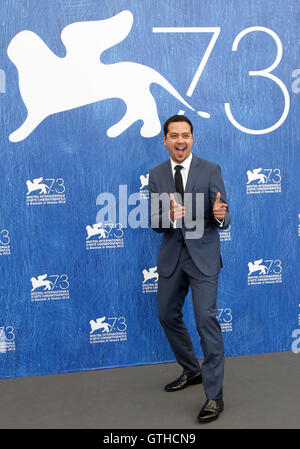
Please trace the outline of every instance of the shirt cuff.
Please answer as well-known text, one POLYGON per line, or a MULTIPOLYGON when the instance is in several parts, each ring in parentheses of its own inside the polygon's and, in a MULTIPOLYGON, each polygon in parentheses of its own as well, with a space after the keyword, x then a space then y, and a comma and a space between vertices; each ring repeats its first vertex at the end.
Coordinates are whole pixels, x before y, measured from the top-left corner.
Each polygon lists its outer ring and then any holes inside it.
POLYGON ((174 229, 176 229, 176 219, 174 222, 172 221, 170 215, 170 211, 169 213, 169 219, 172 224, 174 229))
POLYGON ((215 219, 218 223, 220 228, 223 228, 224 224, 224 219, 221 221, 216 218, 215 219))

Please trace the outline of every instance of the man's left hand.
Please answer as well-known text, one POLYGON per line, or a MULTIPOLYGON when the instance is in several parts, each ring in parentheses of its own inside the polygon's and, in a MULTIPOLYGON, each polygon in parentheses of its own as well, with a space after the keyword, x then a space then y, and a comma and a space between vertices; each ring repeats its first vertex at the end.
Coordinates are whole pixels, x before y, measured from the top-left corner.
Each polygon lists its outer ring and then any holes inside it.
POLYGON ((225 216, 227 209, 227 204, 225 203, 221 203, 221 194, 222 193, 218 192, 216 198, 216 200, 213 207, 213 212, 214 216, 217 220, 222 221, 225 217, 225 216))

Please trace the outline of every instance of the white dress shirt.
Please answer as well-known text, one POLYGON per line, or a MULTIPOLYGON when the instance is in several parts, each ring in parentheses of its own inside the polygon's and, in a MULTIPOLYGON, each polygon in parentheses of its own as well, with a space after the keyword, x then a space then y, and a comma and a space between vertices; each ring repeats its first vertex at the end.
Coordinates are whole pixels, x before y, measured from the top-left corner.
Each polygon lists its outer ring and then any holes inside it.
POLYGON ((181 163, 179 164, 175 162, 171 159, 171 163, 173 179, 174 179, 176 171, 175 172, 175 168, 177 165, 181 165, 183 167, 180 171, 181 175, 182 175, 183 183, 184 190, 185 190, 190 166, 192 159, 192 153, 190 153, 190 154, 187 159, 186 159, 181 163))

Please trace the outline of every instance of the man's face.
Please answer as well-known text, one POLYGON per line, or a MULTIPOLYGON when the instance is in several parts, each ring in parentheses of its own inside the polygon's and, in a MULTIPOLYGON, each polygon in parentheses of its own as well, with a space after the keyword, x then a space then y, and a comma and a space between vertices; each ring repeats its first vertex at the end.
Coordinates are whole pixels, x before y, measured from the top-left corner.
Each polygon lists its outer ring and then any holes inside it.
POLYGON ((189 123, 184 121, 180 122, 173 122, 169 124, 168 128, 168 132, 166 136, 164 136, 164 143, 167 147, 169 151, 171 157, 174 162, 180 164, 190 155, 193 143, 193 135, 192 135, 189 123))

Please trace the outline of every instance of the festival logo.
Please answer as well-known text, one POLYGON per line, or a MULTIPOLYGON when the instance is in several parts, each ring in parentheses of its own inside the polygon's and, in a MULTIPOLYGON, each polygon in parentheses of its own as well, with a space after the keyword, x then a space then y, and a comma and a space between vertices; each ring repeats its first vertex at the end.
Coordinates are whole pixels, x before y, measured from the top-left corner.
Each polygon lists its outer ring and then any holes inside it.
MULTIPOLYGON (((101 54, 109 48, 123 41, 129 34, 133 24, 133 16, 130 11, 125 10, 110 18, 103 20, 72 23, 64 28, 61 33, 61 39, 66 49, 66 56, 62 58, 55 55, 37 34, 28 30, 20 31, 11 41, 7 50, 8 57, 15 65, 19 74, 20 92, 28 112, 27 116, 23 124, 8 137, 11 142, 19 142, 28 137, 43 120, 53 114, 112 98, 119 98, 125 102, 127 108, 124 117, 106 132, 109 137, 117 137, 126 130, 134 123, 141 120, 143 124, 140 133, 143 137, 154 137, 162 130, 157 111, 156 102, 150 90, 150 85, 156 83, 165 89, 186 107, 196 112, 195 110, 159 72, 147 66, 134 62, 119 62, 112 64, 105 64, 101 62, 101 54)), ((203 119, 211 117, 207 112, 196 111, 203 119)))
POLYGON ((66 190, 63 178, 46 178, 40 177, 32 180, 27 180, 26 183, 27 188, 26 197, 26 205, 30 206, 37 205, 64 204, 65 204, 66 200, 65 193, 66 190))
POLYGON ((2 229, 0 232, 0 256, 3 255, 9 255, 11 254, 10 243, 11 239, 10 238, 9 231, 6 229, 2 229))
POLYGON ((275 284, 282 283, 282 263, 280 259, 258 259, 248 263, 248 285, 271 284, 275 284))
POLYGON ((9 325, 10 326, 0 326, 0 353, 5 353, 8 351, 15 351, 16 348, 15 343, 15 331, 13 327, 9 325))
POLYGON ((90 344, 99 343, 116 342, 127 341, 127 335, 126 331, 127 329, 126 318, 122 316, 120 317, 107 317, 103 316, 89 322, 90 326, 90 344))
POLYGON ((123 227, 121 223, 107 223, 103 225, 102 222, 86 226, 86 250, 95 250, 109 248, 107 249, 118 248, 124 248, 124 232, 123 227))
POLYGON ((142 272, 143 276, 142 289, 143 293, 157 293, 158 287, 158 280, 159 276, 157 272, 157 266, 155 266, 148 269, 143 269, 142 272))
POLYGON ((140 184, 139 190, 140 194, 140 199, 149 199, 149 173, 145 174, 143 174, 139 176, 140 184))
POLYGON ((35 301, 60 300, 69 299, 69 286, 70 286, 67 274, 60 274, 62 275, 55 274, 51 275, 43 274, 30 278, 32 288, 31 289, 31 301, 35 301))
POLYGON ((280 193, 281 191, 281 178, 282 180, 281 172, 279 168, 270 169, 270 168, 265 169, 259 168, 251 170, 247 170, 246 175, 247 175, 246 194, 257 194, 280 193))
POLYGON ((218 308, 217 316, 221 329, 222 332, 232 332, 232 309, 230 308, 218 308))
POLYGON ((218 232, 219 230, 220 241, 222 242, 227 241, 231 241, 231 224, 225 229, 219 229, 218 232))

